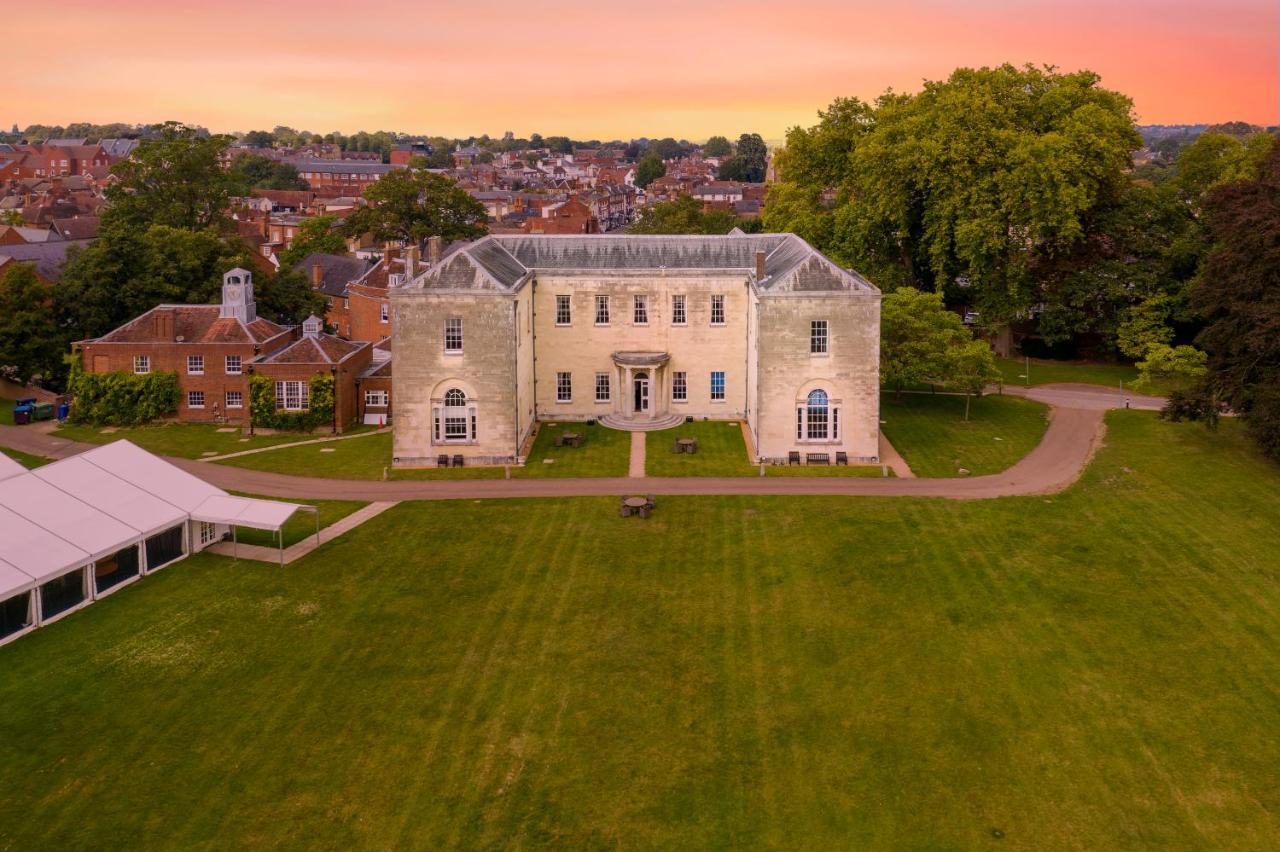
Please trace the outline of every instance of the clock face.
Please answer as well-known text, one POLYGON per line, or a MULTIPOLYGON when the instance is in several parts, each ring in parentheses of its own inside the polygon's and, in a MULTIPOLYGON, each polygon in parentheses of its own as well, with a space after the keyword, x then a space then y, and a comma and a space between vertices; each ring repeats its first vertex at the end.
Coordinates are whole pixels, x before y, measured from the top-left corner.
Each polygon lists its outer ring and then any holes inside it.
POLYGON ((238 301, 241 296, 241 287, 237 285, 232 285, 227 287, 227 297, 229 301, 238 301))

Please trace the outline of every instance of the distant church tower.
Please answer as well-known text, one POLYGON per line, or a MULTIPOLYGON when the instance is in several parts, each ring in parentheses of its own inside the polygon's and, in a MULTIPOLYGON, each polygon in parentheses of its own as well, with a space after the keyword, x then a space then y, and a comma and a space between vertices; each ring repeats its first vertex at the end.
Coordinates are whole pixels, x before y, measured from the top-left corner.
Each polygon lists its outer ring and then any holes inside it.
POLYGON ((242 268, 235 268, 226 273, 223 278, 222 299, 219 318, 235 318, 247 324, 257 319, 252 280, 252 273, 242 268))

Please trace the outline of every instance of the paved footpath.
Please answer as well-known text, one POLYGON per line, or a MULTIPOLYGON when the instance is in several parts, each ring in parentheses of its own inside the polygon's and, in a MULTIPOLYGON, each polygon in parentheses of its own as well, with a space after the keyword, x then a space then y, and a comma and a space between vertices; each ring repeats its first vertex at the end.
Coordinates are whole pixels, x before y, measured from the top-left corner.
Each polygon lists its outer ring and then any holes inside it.
MULTIPOLYGON (((319 535, 310 535, 283 550, 283 563, 287 565, 308 554, 321 545, 348 532, 397 504, 393 500, 372 503, 346 516, 335 523, 320 530, 319 535)), ((230 557, 280 564, 282 557, 278 548, 253 545, 239 544, 223 541, 206 548, 211 552, 230 557)))
POLYGON ((628 477, 641 479, 645 478, 646 460, 646 432, 631 432, 630 453, 628 477))
MULTIPOLYGON (((1040 445, 1015 465, 1000 474, 962 478, 760 477, 619 478, 397 481, 386 482, 298 477, 183 459, 169 460, 200 478, 225 489, 297 500, 332 499, 379 501, 596 496, 615 496, 639 492, 666 495, 783 495, 913 497, 976 499, 1049 494, 1061 491, 1076 481, 1104 436, 1104 410, 1124 406, 1125 398, 1110 389, 1077 385, 1050 385, 1026 389, 1005 388, 1006 393, 1021 395, 1050 404, 1049 425, 1040 445)), ((89 448, 21 427, 0 426, 0 445, 37 455, 60 458, 89 448)), ((1129 396, 1131 407, 1147 409, 1160 408, 1161 399, 1129 396)))

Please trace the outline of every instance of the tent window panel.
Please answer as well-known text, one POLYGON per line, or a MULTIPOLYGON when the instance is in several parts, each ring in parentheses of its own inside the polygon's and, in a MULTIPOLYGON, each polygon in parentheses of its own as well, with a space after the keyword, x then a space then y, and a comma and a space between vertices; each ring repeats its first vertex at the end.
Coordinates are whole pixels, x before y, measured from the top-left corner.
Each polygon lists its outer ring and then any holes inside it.
POLYGON ((138 547, 135 544, 116 553, 97 561, 94 571, 96 590, 100 593, 138 575, 140 570, 138 547))
POLYGON ((183 526, 179 525, 146 539, 146 554, 148 570, 158 568, 183 556, 183 526))
POLYGON ((84 581, 84 570, 79 569, 41 585, 41 604, 42 618, 46 620, 74 608, 85 600, 84 581))
POLYGON ((31 626, 32 622, 30 600, 31 602, 31 592, 25 592, 0 602, 0 639, 9 636, 31 626))

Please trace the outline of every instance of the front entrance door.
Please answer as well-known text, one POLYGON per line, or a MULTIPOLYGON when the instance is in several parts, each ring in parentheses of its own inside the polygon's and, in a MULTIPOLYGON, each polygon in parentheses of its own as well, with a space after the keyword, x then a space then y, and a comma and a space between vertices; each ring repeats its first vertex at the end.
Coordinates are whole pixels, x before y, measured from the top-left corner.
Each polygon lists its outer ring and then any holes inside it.
POLYGON ((637 414, 649 412, 649 380, 647 374, 641 373, 634 378, 634 410, 637 414))

